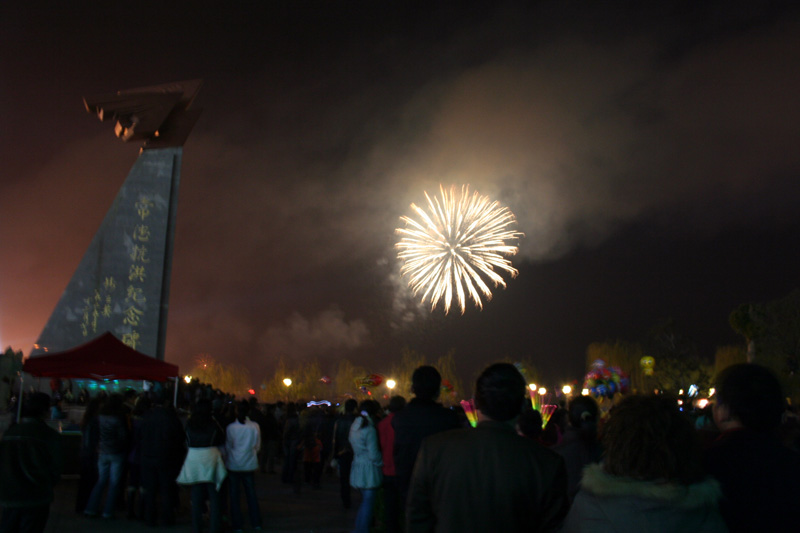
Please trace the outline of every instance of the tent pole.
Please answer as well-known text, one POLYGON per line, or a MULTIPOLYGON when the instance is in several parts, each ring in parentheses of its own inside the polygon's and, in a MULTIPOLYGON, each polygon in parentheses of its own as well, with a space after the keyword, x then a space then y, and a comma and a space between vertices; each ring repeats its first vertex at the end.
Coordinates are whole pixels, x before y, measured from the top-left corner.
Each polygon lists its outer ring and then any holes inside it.
POLYGON ((18 396, 17 407, 17 417, 16 422, 19 423, 21 416, 21 412, 23 397, 23 392, 24 388, 23 384, 25 380, 21 371, 19 374, 20 379, 20 383, 18 396))

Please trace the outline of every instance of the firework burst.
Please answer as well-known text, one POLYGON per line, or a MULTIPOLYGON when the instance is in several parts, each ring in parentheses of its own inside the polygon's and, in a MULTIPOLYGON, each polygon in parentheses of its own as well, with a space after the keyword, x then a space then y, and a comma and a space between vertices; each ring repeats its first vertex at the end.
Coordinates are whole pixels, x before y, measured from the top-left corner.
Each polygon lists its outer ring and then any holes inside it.
POLYGON ((471 298, 477 307, 482 309, 482 294, 488 301, 493 295, 483 276, 496 286, 507 286, 495 269, 502 270, 514 278, 518 272, 506 257, 517 253, 518 248, 505 242, 518 239, 523 234, 509 228, 516 220, 510 209, 475 192, 470 194, 468 185, 462 186, 460 194, 454 185, 448 192, 440 185, 440 197, 432 197, 425 193, 428 204, 428 210, 410 204, 418 219, 406 216, 400 217, 407 227, 395 230, 402 237, 396 245, 398 256, 403 262, 401 275, 410 277, 408 283, 415 295, 423 292, 421 301, 430 300, 432 311, 441 299, 447 314, 455 296, 463 315, 467 297, 471 298))

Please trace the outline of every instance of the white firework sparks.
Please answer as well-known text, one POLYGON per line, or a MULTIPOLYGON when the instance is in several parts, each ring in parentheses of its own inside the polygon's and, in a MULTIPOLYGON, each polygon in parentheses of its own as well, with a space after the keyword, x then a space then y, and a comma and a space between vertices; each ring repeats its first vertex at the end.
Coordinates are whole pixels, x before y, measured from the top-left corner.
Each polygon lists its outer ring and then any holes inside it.
POLYGON ((418 220, 406 216, 400 217, 407 227, 395 230, 402 237, 396 245, 398 256, 404 263, 400 274, 409 276, 409 284, 415 295, 423 291, 421 302, 430 299, 432 311, 441 299, 448 314, 455 293, 462 315, 465 311, 467 295, 482 309, 481 293, 488 301, 493 296, 482 276, 486 276, 496 286, 506 286, 505 281, 494 269, 504 271, 514 278, 518 273, 506 256, 517 254, 518 248, 505 242, 518 239, 524 234, 508 228, 516 222, 513 213, 507 208, 475 192, 470 194, 468 184, 461 187, 460 195, 454 185, 448 192, 440 185, 441 197, 432 198, 425 192, 428 205, 427 211, 414 204, 410 206, 418 216, 418 220))

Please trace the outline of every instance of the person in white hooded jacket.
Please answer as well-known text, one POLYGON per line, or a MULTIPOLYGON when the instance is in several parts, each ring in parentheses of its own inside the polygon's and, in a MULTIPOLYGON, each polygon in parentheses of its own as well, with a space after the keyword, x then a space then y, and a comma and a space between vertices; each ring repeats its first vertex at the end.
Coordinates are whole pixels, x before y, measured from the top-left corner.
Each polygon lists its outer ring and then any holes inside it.
POLYGON ((375 496, 383 481, 382 468, 383 463, 374 418, 380 408, 376 401, 366 400, 360 404, 359 410, 362 416, 357 416, 352 424, 349 435, 349 440, 354 453, 350 476, 350 485, 361 492, 362 500, 357 514, 354 533, 368 533, 374 511, 375 496))

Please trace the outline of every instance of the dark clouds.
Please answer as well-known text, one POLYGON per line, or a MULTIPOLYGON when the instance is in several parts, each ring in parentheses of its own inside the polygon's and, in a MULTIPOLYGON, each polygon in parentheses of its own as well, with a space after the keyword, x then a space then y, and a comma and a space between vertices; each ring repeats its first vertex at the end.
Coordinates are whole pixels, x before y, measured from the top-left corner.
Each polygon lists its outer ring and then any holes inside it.
POLYGON ((2 205, 2 263, 0 340, 28 351, 134 160, 136 147, 116 142, 107 124, 96 123, 80 106, 83 95, 195 77, 207 80, 196 103, 205 112, 185 146, 168 336, 168 357, 185 366, 200 351, 246 364, 258 372, 278 355, 393 359, 407 343, 430 354, 455 347, 470 370, 495 356, 532 357, 554 376, 578 371, 587 342, 634 334, 663 316, 674 316, 710 347, 731 341, 724 320, 738 298, 771 299, 796 286, 796 276, 769 270, 740 278, 733 235, 750 244, 774 240, 772 248, 760 250, 763 260, 798 265, 797 253, 784 247, 787 229, 800 227, 795 209, 799 158, 800 20, 789 4, 661 3, 656 7, 558 2, 488 6, 478 3, 450 10, 429 3, 287 2, 247 8, 198 3, 191 11, 148 4, 90 9, 6 7, 0 20, 2 205), (480 313, 442 317, 416 305, 400 282, 393 247, 400 216, 440 184, 463 183, 510 206, 524 235, 515 263, 522 273, 480 313), (769 276, 772 284, 755 288, 751 277, 769 276), (714 294, 699 294, 718 278, 714 294))

